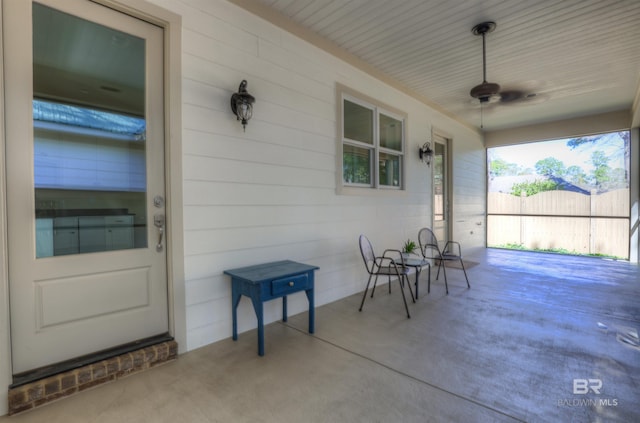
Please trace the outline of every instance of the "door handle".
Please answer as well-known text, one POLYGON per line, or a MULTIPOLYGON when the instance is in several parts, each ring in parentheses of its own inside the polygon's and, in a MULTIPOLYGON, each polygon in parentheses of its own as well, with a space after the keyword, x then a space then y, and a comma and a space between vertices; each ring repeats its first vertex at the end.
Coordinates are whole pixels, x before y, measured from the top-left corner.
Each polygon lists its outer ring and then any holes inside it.
POLYGON ((154 215, 154 225, 158 228, 159 236, 158 241, 156 245, 156 251, 159 252, 163 251, 163 241, 165 222, 165 218, 164 214, 158 213, 154 215))

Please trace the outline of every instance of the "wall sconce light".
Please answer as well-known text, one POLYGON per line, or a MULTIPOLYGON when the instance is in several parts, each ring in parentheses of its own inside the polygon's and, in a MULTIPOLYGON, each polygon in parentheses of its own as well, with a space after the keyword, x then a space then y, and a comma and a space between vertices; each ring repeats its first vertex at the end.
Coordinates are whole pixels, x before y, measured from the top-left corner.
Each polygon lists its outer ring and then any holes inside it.
POLYGON ((233 112, 237 117, 237 120, 240 120, 244 131, 248 122, 252 116, 252 105, 255 101, 255 98, 247 92, 247 80, 242 80, 239 86, 238 91, 231 96, 231 108, 233 112))
POLYGON ((427 165, 430 165, 434 152, 431 148, 431 146, 430 142, 425 142, 419 149, 419 156, 421 161, 426 162, 427 165))

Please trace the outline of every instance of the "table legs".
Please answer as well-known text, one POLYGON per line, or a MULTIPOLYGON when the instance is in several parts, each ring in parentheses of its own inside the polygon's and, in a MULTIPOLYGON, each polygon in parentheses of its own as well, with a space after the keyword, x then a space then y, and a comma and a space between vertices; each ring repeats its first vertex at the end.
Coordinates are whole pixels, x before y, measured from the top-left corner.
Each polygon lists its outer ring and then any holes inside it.
MULTIPOLYGON (((309 333, 314 333, 314 324, 315 318, 314 314, 315 309, 314 304, 314 289, 305 290, 308 301, 309 307, 309 333)), ((283 316, 282 319, 283 322, 287 322, 288 318, 287 309, 287 296, 283 296, 282 299, 283 316)))
POLYGON ((308 299, 309 307, 308 313, 309 315, 309 333, 314 333, 315 328, 314 325, 315 317, 314 294, 314 289, 308 289, 310 290, 305 290, 306 295, 308 299))
MULTIPOLYGON (((264 331, 263 308, 263 302, 260 300, 259 291, 251 292, 250 296, 257 319, 258 341, 258 354, 263 357, 264 354, 264 331)), ((238 338, 237 319, 237 308, 241 299, 242 293, 239 285, 235 283, 232 283, 232 338, 235 342, 238 338)), ((286 302, 284 308, 286 317, 286 302)))
POLYGON ((283 296, 285 297, 282 297, 282 316, 283 314, 282 320, 283 322, 287 322, 288 318, 287 311, 287 296, 283 296))
POLYGON ((257 319, 258 341, 258 355, 264 356, 264 331, 263 308, 263 302, 258 298, 253 296, 251 298, 257 319))
MULTIPOLYGON (((258 354, 264 357, 264 330, 263 303, 260 297, 259 289, 251 293, 250 297, 257 319, 258 343, 258 354)), ((234 341, 238 339, 237 316, 237 308, 243 294, 238 284, 232 282, 232 337, 234 341)), ((309 333, 314 333, 315 329, 315 324, 314 288, 305 290, 309 305, 309 333)), ((288 321, 287 308, 287 296, 283 296, 282 301, 283 322, 288 321)))
MULTIPOLYGON (((422 267, 416 267, 415 289, 415 298, 417 301, 418 297, 418 291, 419 279, 422 269, 422 267)), ((426 264, 426 265, 428 269, 428 287, 430 287, 431 270, 430 265, 431 264, 426 264)))
POLYGON ((240 301, 242 295, 240 291, 234 282, 232 285, 232 320, 233 324, 232 333, 232 337, 234 341, 238 339, 237 326, 237 307, 240 301))

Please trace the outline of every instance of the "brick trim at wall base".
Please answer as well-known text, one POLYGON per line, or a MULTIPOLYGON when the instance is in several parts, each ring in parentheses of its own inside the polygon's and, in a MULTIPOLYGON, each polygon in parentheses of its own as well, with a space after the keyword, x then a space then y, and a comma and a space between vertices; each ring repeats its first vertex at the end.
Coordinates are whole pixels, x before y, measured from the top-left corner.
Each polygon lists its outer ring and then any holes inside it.
POLYGON ((13 415, 24 412, 104 383, 113 381, 131 374, 138 373, 177 358, 178 345, 174 340, 168 341, 116 356, 25 384, 14 388, 10 388, 8 394, 8 414, 13 415))

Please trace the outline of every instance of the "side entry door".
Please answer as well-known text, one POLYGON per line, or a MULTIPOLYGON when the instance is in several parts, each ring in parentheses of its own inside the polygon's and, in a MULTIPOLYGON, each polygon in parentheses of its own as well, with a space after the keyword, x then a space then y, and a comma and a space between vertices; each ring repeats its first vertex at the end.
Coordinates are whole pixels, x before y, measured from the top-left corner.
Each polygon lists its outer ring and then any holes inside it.
POLYGON ((448 139, 438 136, 434 136, 434 156, 432 160, 434 169, 433 172, 433 200, 434 216, 433 229, 442 249, 449 238, 449 215, 450 211, 449 204, 449 169, 448 146, 448 139))
POLYGON ((165 180, 164 157, 163 30, 151 24, 87 0, 3 0, 4 79, 6 112, 7 212, 13 373, 17 374, 168 332, 169 328, 164 213, 165 180))

